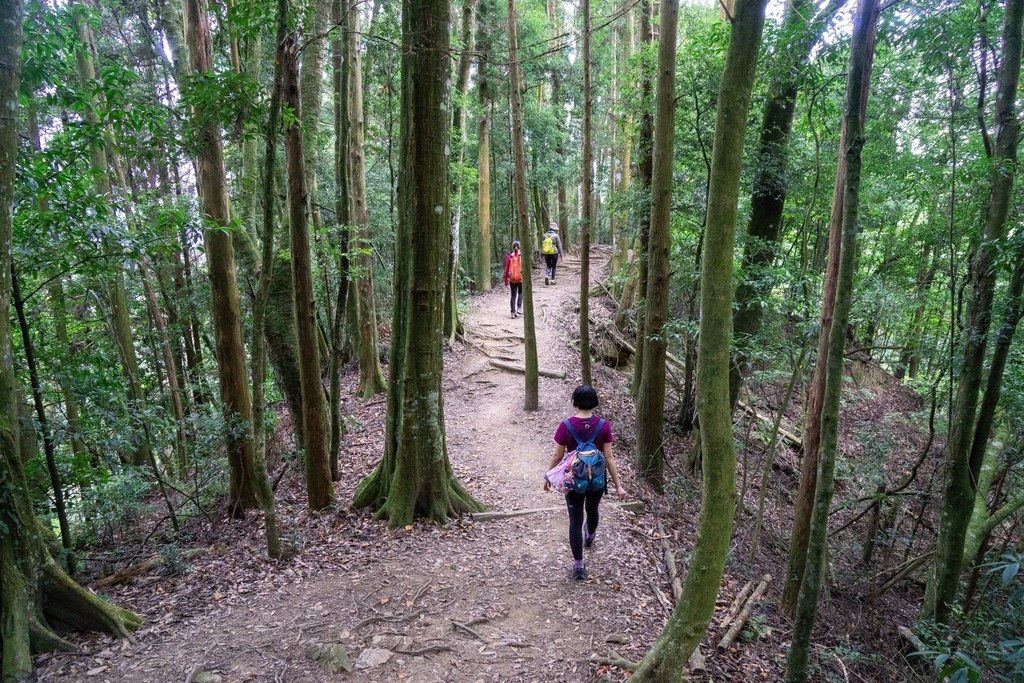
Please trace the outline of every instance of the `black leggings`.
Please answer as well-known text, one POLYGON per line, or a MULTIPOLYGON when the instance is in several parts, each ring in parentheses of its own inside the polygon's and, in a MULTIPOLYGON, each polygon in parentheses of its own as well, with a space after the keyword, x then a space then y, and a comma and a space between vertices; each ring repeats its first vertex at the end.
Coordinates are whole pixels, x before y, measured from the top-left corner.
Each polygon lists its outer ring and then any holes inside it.
POLYGON ((604 489, 596 491, 588 491, 584 493, 569 492, 565 494, 569 517, 569 539, 574 560, 579 561, 583 559, 583 533, 582 529, 585 515, 588 533, 592 536, 596 531, 599 520, 599 504, 604 493, 604 489))
POLYGON ((555 276, 558 259, 558 253, 554 254, 545 254, 545 258, 547 269, 551 279, 555 279, 555 276))
POLYGON ((511 297, 511 312, 516 314, 517 308, 517 296, 518 298, 518 308, 522 308, 523 300, 523 286, 521 282, 519 283, 510 283, 511 297))

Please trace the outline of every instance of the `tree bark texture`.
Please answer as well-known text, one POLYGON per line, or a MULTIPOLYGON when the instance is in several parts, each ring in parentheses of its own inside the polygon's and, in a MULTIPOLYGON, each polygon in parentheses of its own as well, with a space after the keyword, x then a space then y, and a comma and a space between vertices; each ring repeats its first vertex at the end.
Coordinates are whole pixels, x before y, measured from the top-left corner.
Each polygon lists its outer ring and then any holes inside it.
POLYGON ((856 270, 860 188, 864 130, 862 94, 867 88, 869 54, 874 48, 874 29, 878 13, 878 0, 859 0, 851 44, 844 110, 845 147, 841 149, 846 161, 843 206, 842 237, 833 322, 829 333, 826 381, 820 418, 821 434, 813 511, 803 579, 798 596, 792 644, 787 655, 787 683, 806 682, 811 637, 816 615, 823 569, 828 550, 828 521, 834 487, 834 473, 838 444, 838 426, 845 361, 845 344, 853 293, 853 283, 856 270))
MULTIPOLYGON (((521 242, 524 316, 524 340, 525 374, 524 409, 528 411, 538 410, 539 405, 539 382, 534 310, 533 305, 532 266, 533 249, 527 201, 525 152, 524 147, 522 105, 522 85, 521 66, 518 61, 517 42, 517 22, 514 0, 508 0, 508 25, 510 65, 510 101, 512 132, 512 143, 515 172, 515 199, 518 233, 521 242)), ((585 348, 581 337, 581 349, 585 348)))
POLYGON ((357 508, 373 507, 378 518, 387 518, 392 527, 409 524, 417 516, 443 523, 453 515, 482 509, 457 480, 447 457, 443 403, 443 316, 450 238, 448 157, 445 153, 450 125, 450 67, 448 28, 450 7, 448 0, 404 0, 402 10, 401 91, 401 149, 398 191, 398 225, 394 279, 394 305, 384 457, 376 469, 359 484, 352 504, 357 508))
POLYGON ((478 245, 476 287, 479 292, 489 291, 492 285, 491 262, 492 243, 490 213, 491 206, 490 187, 491 183, 490 160, 490 121, 491 91, 489 79, 489 60, 491 40, 491 4, 485 1, 480 6, 478 25, 478 92, 482 114, 478 124, 477 159, 478 245))
MULTIPOLYGON (((972 454, 972 442, 976 438, 975 421, 991 320, 991 311, 997 274, 995 259, 1005 236, 1015 177, 1020 126, 1015 105, 1021 65, 1024 0, 1007 0, 1002 37, 1002 54, 997 81, 996 120, 994 129, 998 131, 993 152, 989 198, 982 235, 973 261, 972 290, 962 337, 963 356, 953 413, 950 417, 950 435, 946 446, 944 486, 933 570, 930 578, 921 617, 943 623, 948 620, 957 593, 966 533, 973 508, 975 489, 984 448, 981 443, 972 454)), ((991 423, 983 416, 982 427, 989 431, 991 423)))
MULTIPOLYGON (((330 456, 332 480, 336 481, 340 479, 339 462, 340 446, 344 428, 340 408, 342 363, 344 355, 345 317, 348 305, 350 286, 350 197, 348 177, 348 93, 346 31, 335 31, 331 46, 332 52, 332 65, 334 126, 334 156, 335 210, 339 243, 338 268, 338 286, 331 325, 331 351, 329 373, 330 456)), ((343 25, 344 20, 343 0, 332 0, 332 24, 343 25)))
MULTIPOLYGON (((635 398, 639 394, 644 358, 645 336, 645 316, 644 311, 648 277, 648 261, 651 206, 650 202, 651 196, 650 190, 653 173, 653 140, 654 122, 652 98, 654 88, 649 70, 645 68, 641 83, 641 113, 638 133, 637 188, 638 204, 636 213, 637 237, 637 277, 638 307, 635 357, 631 391, 635 398)), ((640 9, 640 28, 642 42, 653 45, 652 0, 643 0, 640 9)))
POLYGON ((580 244, 580 300, 579 323, 581 364, 580 370, 583 384, 592 384, 589 313, 590 265, 590 249, 592 232, 594 221, 594 204, 592 196, 594 182, 593 175, 593 157, 591 61, 591 31, 590 0, 582 0, 580 10, 583 16, 582 58, 583 62, 583 94, 584 102, 582 128, 582 166, 580 244))
POLYGON ((664 451, 663 446, 666 358, 667 344, 662 332, 668 313, 670 266, 671 228, 670 223, 674 137, 676 40, 678 20, 678 1, 662 2, 658 64, 654 138, 652 142, 652 165, 650 225, 646 251, 647 265, 647 285, 644 310, 643 364, 636 402, 637 439, 636 444, 637 467, 642 477, 658 489, 662 488, 664 451))
MULTIPOLYGON (((817 458, 820 447, 820 420, 824 396, 829 344, 829 335, 834 314, 836 285, 838 278, 845 190, 846 154, 841 154, 837 163, 837 174, 834 188, 828 237, 828 259, 824 283, 821 320, 817 345, 817 356, 806 403, 805 422, 800 480, 794 506, 794 518, 791 536, 785 585, 783 591, 782 606, 786 612, 793 615, 804 573, 815 495, 817 472, 817 458)), ((863 86, 860 96, 860 118, 864 119, 873 61, 877 19, 875 14, 875 20, 868 28, 869 49, 863 67, 866 73, 860 80, 863 86)), ((840 149, 845 151, 848 147, 845 126, 840 133, 840 149)))
POLYGON ((312 511, 321 510, 334 500, 328 445, 327 425, 320 372, 319 349, 312 272, 312 253, 308 227, 306 173, 304 166, 303 136, 299 121, 301 117, 297 63, 298 37, 292 33, 286 38, 282 56, 283 60, 282 87, 283 101, 296 113, 284 130, 292 256, 291 260, 295 298, 296 324, 299 347, 299 366, 303 403, 304 460, 308 506, 312 511))
MULTIPOLYGON (((744 137, 767 0, 738 0, 719 94, 701 271, 701 308, 697 376, 697 398, 701 421, 703 495, 695 543, 682 595, 661 634, 630 680, 641 683, 680 680, 688 659, 701 640, 712 616, 730 543, 735 505, 735 458, 728 390, 733 291, 733 255, 744 137)), ((672 9, 667 7, 673 0, 663 0, 662 22, 672 9)))
POLYGON ((473 26, 477 0, 463 0, 461 26, 459 36, 461 44, 456 75, 451 140, 455 154, 453 159, 454 171, 451 175, 453 204, 451 211, 451 239, 452 243, 445 303, 445 338, 452 342, 460 328, 457 301, 457 278, 459 266, 459 247, 461 228, 462 202, 462 168, 467 140, 466 131, 467 93, 471 60, 474 49, 473 26))
POLYGON ((359 11, 351 8, 349 20, 352 30, 348 38, 347 71, 349 78, 348 104, 349 124, 349 149, 351 203, 353 230, 357 237, 359 273, 358 281, 359 360, 360 378, 357 393, 361 398, 367 399, 386 390, 380 359, 375 300, 372 277, 373 261, 366 182, 362 77, 359 47, 359 11))
MULTIPOLYGON (((230 473, 228 509, 233 516, 260 505, 255 473, 251 398, 249 392, 242 332, 239 295, 232 245, 232 233, 226 229, 231 221, 226 182, 221 132, 214 117, 195 111, 199 137, 196 166, 201 211, 209 224, 204 233, 211 292, 212 312, 222 408, 226 424, 226 442, 230 473)), ((184 0, 184 14, 191 67, 196 74, 211 74, 213 66, 211 37, 207 0, 184 0)))

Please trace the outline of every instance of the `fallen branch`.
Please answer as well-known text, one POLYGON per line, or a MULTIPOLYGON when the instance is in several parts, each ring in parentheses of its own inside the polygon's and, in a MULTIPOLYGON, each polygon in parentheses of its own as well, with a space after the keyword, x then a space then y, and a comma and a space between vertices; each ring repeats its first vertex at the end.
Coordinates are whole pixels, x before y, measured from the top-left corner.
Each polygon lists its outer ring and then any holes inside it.
POLYGON ((885 593, 911 574, 928 561, 933 556, 933 551, 929 551, 898 566, 895 574, 878 589, 869 594, 869 599, 875 599, 885 593))
POLYGON ((728 628, 734 618, 749 595, 753 587, 753 581, 748 581, 734 599, 729 608, 725 616, 719 625, 720 629, 728 628))
POLYGON ((432 645, 416 650, 409 650, 399 649, 393 650, 394 652, 410 656, 422 656, 428 654, 451 651, 452 648, 446 645, 432 645))
POLYGON ((689 657, 688 664, 691 672, 702 672, 706 671, 706 658, 700 651, 699 643, 689 657))
POLYGON ((917 635, 912 632, 910 628, 902 625, 897 627, 898 634, 903 638, 913 647, 915 652, 925 652, 929 650, 917 635))
MULTIPOLYGON (((141 563, 135 566, 120 572, 99 579, 94 585, 96 587, 107 587, 127 582, 143 574, 147 573, 158 565, 163 559, 163 555, 159 554, 153 556, 141 563)), ((186 560, 194 558, 207 550, 206 548, 198 548, 189 550, 181 553, 181 557, 186 560)))
POLYGON ((351 630, 355 631, 369 625, 380 622, 400 622, 412 620, 427 612, 426 608, 421 608, 407 615, 376 615, 368 617, 357 623, 351 630))
POLYGON ((682 593, 682 585, 676 566, 675 557, 661 523, 659 521, 658 526, 659 535, 663 537, 662 541, 663 549, 663 557, 669 578, 673 599, 673 604, 677 604, 681 597, 682 593))
POLYGON ((672 610, 672 605, 663 592, 657 585, 652 577, 648 576, 648 582, 658 602, 662 605, 666 612, 670 614, 672 610))
POLYGON ((725 652, 735 639, 742 629, 756 605, 763 596, 771 580, 771 576, 766 574, 748 599, 728 630, 717 645, 717 649, 720 653, 725 652))
MULTIPOLYGON (((801 437, 788 430, 779 426, 778 433, 782 440, 795 449, 802 449, 803 442, 801 437)), ((741 409, 761 421, 773 423, 775 421, 772 416, 761 413, 747 403, 739 400, 737 404, 741 409)))
MULTIPOLYGON (((547 512, 564 511, 565 506, 554 506, 552 507, 534 508, 530 509, 507 511, 500 511, 472 513, 469 516, 472 522, 478 522, 493 521, 512 518, 533 514, 547 512)), ((620 503, 612 503, 606 507, 616 508, 637 513, 642 513, 644 509, 644 505, 642 501, 629 501, 620 503)))
POLYGON ((612 666, 628 671, 635 671, 639 666, 639 662, 634 662, 623 657, 614 651, 610 651, 608 658, 595 655, 591 656, 590 661, 592 664, 612 666))
MULTIPOLYGON (((492 359, 488 362, 494 367, 512 372, 521 373, 526 373, 525 366, 517 364, 500 361, 496 359, 492 359)), ((565 379, 565 372, 541 368, 539 368, 537 373, 541 376, 558 379, 565 379)))

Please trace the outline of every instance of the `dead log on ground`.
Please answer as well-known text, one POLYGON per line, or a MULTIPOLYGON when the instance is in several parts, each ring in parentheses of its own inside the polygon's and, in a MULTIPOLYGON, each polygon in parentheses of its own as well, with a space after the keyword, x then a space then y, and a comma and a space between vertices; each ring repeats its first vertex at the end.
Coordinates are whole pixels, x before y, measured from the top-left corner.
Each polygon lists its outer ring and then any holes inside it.
MULTIPOLYGON (((501 361, 492 358, 488 363, 494 367, 512 372, 525 373, 525 366, 501 361)), ((558 379, 565 379, 565 372, 540 368, 537 373, 541 376, 558 379)))
MULTIPOLYGON (((93 584, 96 587, 107 587, 128 582, 148 572, 158 566, 163 559, 163 554, 158 554, 153 556, 141 563, 123 571, 101 578, 93 584)), ((181 558, 185 560, 191 559, 206 551, 206 548, 199 548, 186 551, 181 553, 181 558)))
POLYGON ((771 576, 766 574, 751 595, 733 622, 729 629, 717 645, 717 649, 720 653, 725 652, 744 626, 755 606, 763 596, 771 580, 771 576))

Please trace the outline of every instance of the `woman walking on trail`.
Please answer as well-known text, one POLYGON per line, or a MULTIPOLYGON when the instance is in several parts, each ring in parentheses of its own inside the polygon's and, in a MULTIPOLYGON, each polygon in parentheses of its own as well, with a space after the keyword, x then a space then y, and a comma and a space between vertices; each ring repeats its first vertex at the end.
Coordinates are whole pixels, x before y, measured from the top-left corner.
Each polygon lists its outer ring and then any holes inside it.
MULTIPOLYGON (((615 487, 616 495, 621 501, 627 494, 621 484, 612 454, 613 433, 610 423, 593 412, 600 402, 597 393, 591 385, 579 385, 572 394, 572 403, 577 412, 560 423, 554 435, 555 448, 549 466, 550 471, 566 461, 564 472, 572 477, 565 479, 565 495, 569 519, 569 541, 574 561, 572 578, 578 580, 587 578, 582 549, 592 547, 599 520, 599 504, 607 489, 606 469, 615 487), (576 452, 574 457, 565 458, 567 450, 576 452), (588 452, 596 452, 591 459, 588 452)), ((549 491, 553 483, 558 487, 560 482, 551 482, 550 473, 545 476, 544 491, 549 491)))
POLYGON ((512 251, 505 257, 504 276, 504 285, 511 288, 511 298, 510 302, 511 312, 511 318, 515 319, 522 314, 523 297, 522 258, 519 241, 515 239, 512 243, 512 251))

